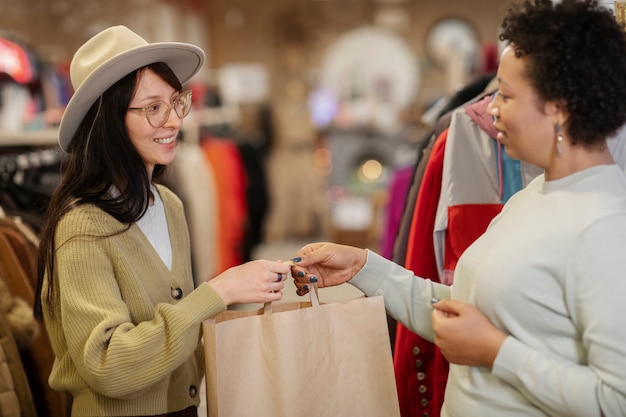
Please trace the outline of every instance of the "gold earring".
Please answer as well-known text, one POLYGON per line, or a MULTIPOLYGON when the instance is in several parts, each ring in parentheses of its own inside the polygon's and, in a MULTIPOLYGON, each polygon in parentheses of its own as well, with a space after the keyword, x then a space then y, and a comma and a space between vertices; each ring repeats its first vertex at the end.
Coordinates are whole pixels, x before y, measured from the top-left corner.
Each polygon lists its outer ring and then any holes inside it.
POLYGON ((560 124, 556 124, 555 127, 557 137, 556 142, 556 151, 557 157, 561 157, 562 155, 562 144, 564 139, 562 134, 561 133, 561 129, 560 124))

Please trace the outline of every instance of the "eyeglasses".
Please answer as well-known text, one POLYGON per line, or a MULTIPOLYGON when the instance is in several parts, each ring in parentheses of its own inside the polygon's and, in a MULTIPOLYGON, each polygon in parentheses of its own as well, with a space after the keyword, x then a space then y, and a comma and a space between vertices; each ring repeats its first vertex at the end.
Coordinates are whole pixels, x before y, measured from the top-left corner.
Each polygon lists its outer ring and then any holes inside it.
POLYGON ((172 108, 180 119, 188 115, 192 102, 192 90, 187 90, 177 95, 168 103, 162 100, 156 101, 142 108, 132 107, 128 109, 131 110, 140 111, 144 113, 149 124, 153 127, 157 128, 163 126, 167 121, 170 115, 172 108))

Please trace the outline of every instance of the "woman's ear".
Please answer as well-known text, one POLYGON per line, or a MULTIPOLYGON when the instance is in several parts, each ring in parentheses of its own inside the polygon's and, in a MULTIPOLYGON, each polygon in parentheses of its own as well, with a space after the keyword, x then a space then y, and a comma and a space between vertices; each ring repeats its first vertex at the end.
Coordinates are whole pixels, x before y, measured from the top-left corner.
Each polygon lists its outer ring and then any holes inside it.
POLYGON ((554 124, 562 126, 566 125, 568 120, 569 116, 565 102, 562 100, 555 100, 553 101, 547 101, 545 104, 544 109, 547 115, 553 118, 554 124))

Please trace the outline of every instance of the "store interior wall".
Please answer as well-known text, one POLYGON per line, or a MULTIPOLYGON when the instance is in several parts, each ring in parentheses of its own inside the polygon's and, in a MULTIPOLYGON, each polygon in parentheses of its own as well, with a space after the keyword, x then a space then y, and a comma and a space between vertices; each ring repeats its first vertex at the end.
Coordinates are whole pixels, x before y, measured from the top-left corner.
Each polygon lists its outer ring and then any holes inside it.
POLYGON ((34 46, 45 60, 56 62, 68 61, 75 50, 91 35, 104 27, 114 24, 126 24, 150 41, 172 40, 196 43, 208 53, 207 71, 217 71, 223 66, 235 63, 259 63, 269 70, 272 81, 272 97, 285 94, 283 86, 277 80, 304 78, 310 81, 318 69, 324 53, 336 39, 349 30, 365 26, 374 26, 388 28, 405 40, 414 52, 423 76, 417 104, 423 104, 445 91, 445 73, 427 57, 426 41, 428 33, 437 22, 445 18, 456 17, 464 20, 472 26, 480 43, 496 43, 498 23, 506 5, 506 0, 451 0, 444 2, 407 0, 277 0, 259 2, 254 0, 113 0, 106 2, 98 0, 24 0, 20 2, 0 0, 0 29, 17 33, 34 46))

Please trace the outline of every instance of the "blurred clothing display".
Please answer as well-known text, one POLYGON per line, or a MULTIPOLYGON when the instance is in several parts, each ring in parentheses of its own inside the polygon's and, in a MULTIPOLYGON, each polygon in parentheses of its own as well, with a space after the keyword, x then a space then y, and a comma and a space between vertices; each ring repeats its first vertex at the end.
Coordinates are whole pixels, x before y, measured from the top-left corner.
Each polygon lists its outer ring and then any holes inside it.
POLYGON ((329 215, 325 195, 323 178, 315 173, 313 157, 317 144, 317 135, 303 92, 294 91, 292 96, 273 106, 273 123, 274 141, 267 160, 267 174, 269 189, 269 210, 266 234, 267 242, 276 242, 291 238, 307 238, 322 234, 326 234, 329 220, 329 215))
MULTIPOLYGON (((36 260, 39 241, 37 236, 40 225, 39 217, 31 211, 25 210, 24 206, 0 204, 0 280, 3 293, 0 297, 0 346, 4 351, 4 357, 10 373, 0 372, 4 387, 13 387, 19 403, 11 405, 3 402, 12 396, 11 392, 0 393, 2 415, 19 417, 37 416, 68 417, 71 399, 66 393, 55 391, 48 386, 48 377, 52 368, 54 357, 51 344, 46 331, 33 317, 34 295, 36 288, 36 260), (35 219, 34 223, 29 223, 29 219, 35 219), (12 386, 7 379, 11 376, 12 386)), ((10 202, 20 184, 13 184, 12 188, 6 189, 8 180, 5 179, 0 186, 0 202, 10 202)))

